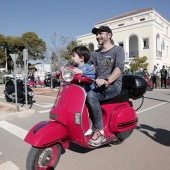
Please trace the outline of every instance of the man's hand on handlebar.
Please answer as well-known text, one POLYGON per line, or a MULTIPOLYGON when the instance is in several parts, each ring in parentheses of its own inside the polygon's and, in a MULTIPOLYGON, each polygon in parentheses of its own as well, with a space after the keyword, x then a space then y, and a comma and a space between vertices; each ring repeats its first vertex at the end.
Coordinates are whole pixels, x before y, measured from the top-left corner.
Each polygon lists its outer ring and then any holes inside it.
POLYGON ((104 79, 96 79, 96 81, 95 81, 97 86, 99 87, 103 85, 109 86, 108 85, 108 81, 104 79))

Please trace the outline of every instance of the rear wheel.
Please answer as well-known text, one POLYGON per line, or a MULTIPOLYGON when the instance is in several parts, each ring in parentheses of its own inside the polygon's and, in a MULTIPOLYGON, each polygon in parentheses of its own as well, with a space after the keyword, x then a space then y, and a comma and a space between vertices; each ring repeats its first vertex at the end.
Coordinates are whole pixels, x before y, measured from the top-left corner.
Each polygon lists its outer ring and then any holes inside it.
POLYGON ((62 151, 61 145, 57 144, 47 148, 38 148, 32 147, 29 152, 27 157, 26 164, 26 170, 42 170, 55 169, 59 161, 61 154, 61 149, 62 151))
POLYGON ((111 142, 111 144, 116 145, 123 143, 125 139, 129 137, 132 133, 134 129, 129 130, 124 132, 118 133, 115 134, 117 138, 117 139, 111 142))
POLYGON ((116 145, 118 145, 124 142, 124 139, 117 138, 117 139, 111 142, 111 144, 116 145))

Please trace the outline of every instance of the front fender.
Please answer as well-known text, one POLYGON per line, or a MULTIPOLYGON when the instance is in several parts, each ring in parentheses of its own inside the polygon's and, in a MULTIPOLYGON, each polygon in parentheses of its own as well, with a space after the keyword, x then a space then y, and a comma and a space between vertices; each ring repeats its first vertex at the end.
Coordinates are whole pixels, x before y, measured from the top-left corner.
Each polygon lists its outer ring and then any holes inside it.
POLYGON ((64 126, 60 123, 56 121, 42 121, 37 124, 29 131, 24 140, 26 142, 32 145, 32 146, 39 147, 45 147, 50 146, 54 144, 59 143, 63 146, 64 149, 67 149, 69 146, 69 142, 68 133, 66 127, 64 126))

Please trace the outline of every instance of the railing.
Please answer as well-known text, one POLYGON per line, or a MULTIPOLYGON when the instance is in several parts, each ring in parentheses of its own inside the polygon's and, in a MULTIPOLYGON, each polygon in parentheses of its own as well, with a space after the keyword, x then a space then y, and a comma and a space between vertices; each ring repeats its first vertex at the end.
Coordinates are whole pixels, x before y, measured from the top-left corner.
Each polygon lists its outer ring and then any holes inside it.
POLYGON ((133 58, 135 56, 139 56, 139 51, 130 51, 129 54, 129 58, 133 58))

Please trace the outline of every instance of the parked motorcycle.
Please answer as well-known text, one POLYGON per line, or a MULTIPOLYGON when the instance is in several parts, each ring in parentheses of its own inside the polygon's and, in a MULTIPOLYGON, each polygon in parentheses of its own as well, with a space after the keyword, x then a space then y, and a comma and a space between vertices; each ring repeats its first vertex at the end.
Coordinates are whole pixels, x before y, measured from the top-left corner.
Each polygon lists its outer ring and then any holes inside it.
POLYGON ((31 80, 28 80, 27 85, 32 88, 35 88, 36 86, 36 85, 35 81, 31 80))
MULTIPOLYGON (((59 74, 57 74, 53 77, 52 78, 52 87, 54 88, 58 86, 60 86, 60 81, 59 76, 56 76, 59 74)), ((50 87, 51 87, 51 74, 47 74, 44 81, 44 85, 50 87)))
POLYGON ((148 76, 146 76, 144 77, 148 85, 148 89, 147 87, 148 91, 152 91, 154 87, 153 83, 150 81, 148 76))
POLYGON ((44 87, 45 85, 44 86, 44 81, 41 81, 39 76, 38 75, 38 80, 36 81, 36 85, 39 87, 44 87))
MULTIPOLYGON (((47 121, 42 121, 37 124, 29 131, 24 140, 32 146, 28 154, 26 162, 26 170, 44 169, 55 169, 58 163, 61 154, 63 150, 68 149, 71 141, 81 146, 92 149, 96 148, 88 143, 92 136, 92 122, 90 116, 90 112, 86 103, 86 93, 84 89, 85 86, 93 81, 92 79, 80 74, 74 74, 71 68, 64 68, 62 72, 62 80, 63 82, 58 92, 56 100, 52 109, 49 115, 50 119, 47 121)), ((124 75, 123 78, 123 87, 121 93, 116 97, 112 99, 107 101, 101 102, 102 113, 104 128, 104 132, 107 139, 100 145, 104 145, 109 143, 116 144, 120 144, 131 135, 137 124, 138 118, 132 103, 129 99, 137 99, 142 98, 147 88, 147 84, 145 80, 140 76, 136 75, 124 75)))
MULTIPOLYGON (((7 102, 15 102, 15 83, 13 78, 10 78, 10 79, 6 81, 5 86, 4 95, 5 93, 5 98, 7 102)), ((25 102, 25 86, 22 80, 18 79, 17 82, 17 101, 20 103, 24 104, 25 102)), ((31 88, 27 87, 27 98, 28 104, 32 104, 32 100, 34 95, 33 92, 33 90, 31 88)))

